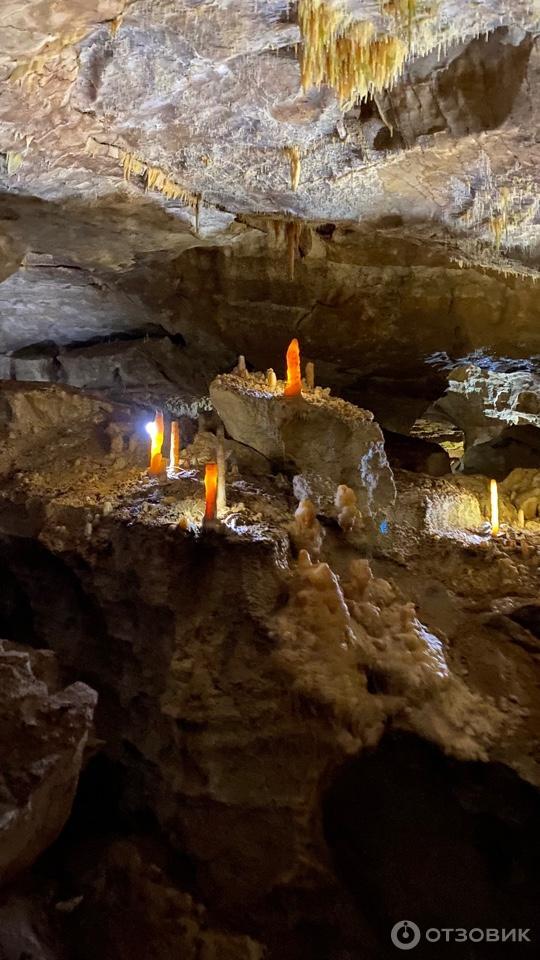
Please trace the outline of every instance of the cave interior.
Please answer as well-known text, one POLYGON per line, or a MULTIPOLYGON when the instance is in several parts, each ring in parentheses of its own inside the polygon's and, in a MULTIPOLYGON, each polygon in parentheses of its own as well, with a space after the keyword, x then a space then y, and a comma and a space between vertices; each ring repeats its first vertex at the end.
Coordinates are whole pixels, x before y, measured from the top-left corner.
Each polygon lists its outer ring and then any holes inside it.
POLYGON ((70 0, 1 0, 0 25, 0 960, 395 960, 404 949, 420 960, 538 957, 540 873, 540 6, 529 0, 70 0))

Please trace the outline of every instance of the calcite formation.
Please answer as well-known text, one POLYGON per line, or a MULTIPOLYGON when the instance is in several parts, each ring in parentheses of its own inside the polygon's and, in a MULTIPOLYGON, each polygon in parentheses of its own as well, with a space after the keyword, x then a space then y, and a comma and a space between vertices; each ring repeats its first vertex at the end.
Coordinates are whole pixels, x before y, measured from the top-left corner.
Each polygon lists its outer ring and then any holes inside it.
POLYGON ((68 819, 77 786, 85 749, 91 729, 97 694, 85 684, 78 682, 63 688, 59 678, 55 655, 50 651, 33 651, 5 641, 0 641, 0 768, 1 772, 0 837, 0 882, 5 883, 34 863, 38 856, 54 842, 68 819))
POLYGON ((506 429, 514 427, 534 427, 540 429, 540 377, 531 370, 505 371, 487 368, 471 365, 453 367, 448 376, 449 382, 448 390, 436 405, 443 413, 463 430, 468 446, 497 438, 506 429))
POLYGON ((378 514, 392 503, 395 494, 392 476, 386 457, 382 433, 371 413, 353 406, 320 390, 305 391, 299 397, 287 397, 282 390, 270 393, 263 378, 252 377, 247 380, 230 375, 221 375, 210 385, 210 395, 215 408, 233 438, 256 450, 274 462, 293 465, 300 474, 314 472, 323 479, 350 486, 357 494, 361 508, 371 515, 378 514))

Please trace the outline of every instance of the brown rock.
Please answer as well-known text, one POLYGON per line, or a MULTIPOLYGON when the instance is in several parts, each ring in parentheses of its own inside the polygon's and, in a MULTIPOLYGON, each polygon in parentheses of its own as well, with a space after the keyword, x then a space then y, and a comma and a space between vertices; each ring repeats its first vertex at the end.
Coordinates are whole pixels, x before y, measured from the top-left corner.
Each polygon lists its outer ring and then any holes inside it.
POLYGON ((37 858, 57 837, 68 818, 78 781, 83 755, 97 699, 96 693, 83 683, 75 683, 62 691, 54 677, 54 654, 43 651, 29 651, 0 640, 0 881, 4 882, 31 865, 37 858))

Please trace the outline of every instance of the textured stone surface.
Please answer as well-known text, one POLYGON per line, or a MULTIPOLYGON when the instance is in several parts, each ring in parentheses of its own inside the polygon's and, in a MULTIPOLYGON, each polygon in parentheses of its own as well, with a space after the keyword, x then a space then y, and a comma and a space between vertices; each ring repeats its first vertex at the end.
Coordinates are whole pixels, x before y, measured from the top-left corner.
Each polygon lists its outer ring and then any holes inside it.
POLYGON ((254 449, 275 463, 292 465, 302 474, 316 473, 323 481, 332 480, 335 485, 348 484, 357 494, 361 511, 375 516, 392 503, 395 496, 392 474, 386 457, 382 432, 370 413, 319 392, 306 390, 301 397, 286 398, 282 393, 283 386, 275 396, 267 390, 263 375, 258 382, 254 376, 244 379, 228 374, 215 379, 210 387, 211 401, 230 435, 236 440, 254 449))
MULTIPOLYGON (((0 349, 2 353, 47 340, 71 344, 156 323, 211 356, 211 375, 228 366, 231 352, 244 352, 258 368, 268 365, 271 344, 281 345, 298 325, 327 382, 352 381, 356 374, 421 365, 426 355, 442 350, 457 358, 477 349, 513 356, 539 354, 538 299, 530 282, 538 266, 537 147, 531 134, 537 124, 539 63, 537 46, 538 18, 525 2, 493 0, 472 5, 449 0, 424 11, 413 37, 417 53, 391 91, 343 112, 331 88, 301 90, 296 15, 286 0, 253 3, 96 0, 60 0, 56 5, 9 2, 2 10, 0 141, 1 230, 0 349), (121 178, 125 151, 160 169, 202 200, 198 218, 193 206, 144 188, 143 177, 121 178), (286 248, 272 246, 273 221, 293 217, 322 229, 302 231, 294 284, 286 279, 286 248), (292 192, 286 146, 300 146, 302 165, 299 189, 292 192)), ((373 15, 375 5, 351 4, 356 16, 373 15)))
POLYGON ((526 371, 504 372, 470 365, 456 368, 450 372, 448 390, 435 406, 464 431, 466 443, 471 445, 489 440, 500 435, 506 429, 514 427, 540 428, 540 376, 526 371))
POLYGON ((68 818, 78 781, 83 755, 97 699, 96 693, 83 683, 76 683, 62 690, 57 674, 55 658, 52 652, 26 650, 0 640, 0 762, 1 776, 0 835, 0 881, 5 882, 31 865, 59 834, 68 818))

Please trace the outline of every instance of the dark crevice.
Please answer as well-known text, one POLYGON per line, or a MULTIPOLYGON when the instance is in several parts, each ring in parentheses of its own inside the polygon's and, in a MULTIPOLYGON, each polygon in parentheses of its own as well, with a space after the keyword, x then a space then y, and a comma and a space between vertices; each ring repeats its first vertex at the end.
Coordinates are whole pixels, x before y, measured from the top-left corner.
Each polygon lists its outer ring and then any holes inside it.
MULTIPOLYGON (((324 830, 338 874, 348 889, 359 914, 370 916, 380 943, 376 958, 396 957, 390 942, 390 930, 398 920, 413 920, 423 928, 530 928, 533 945, 521 944, 520 955, 534 956, 540 932, 537 909, 540 892, 540 798, 536 790, 503 765, 452 761, 433 746, 408 735, 389 736, 372 755, 362 755, 345 766, 327 792, 324 803, 324 830)), ((508 944, 476 943, 471 953, 465 945, 423 942, 415 950, 413 956, 430 960, 441 957, 508 958, 508 944)))

